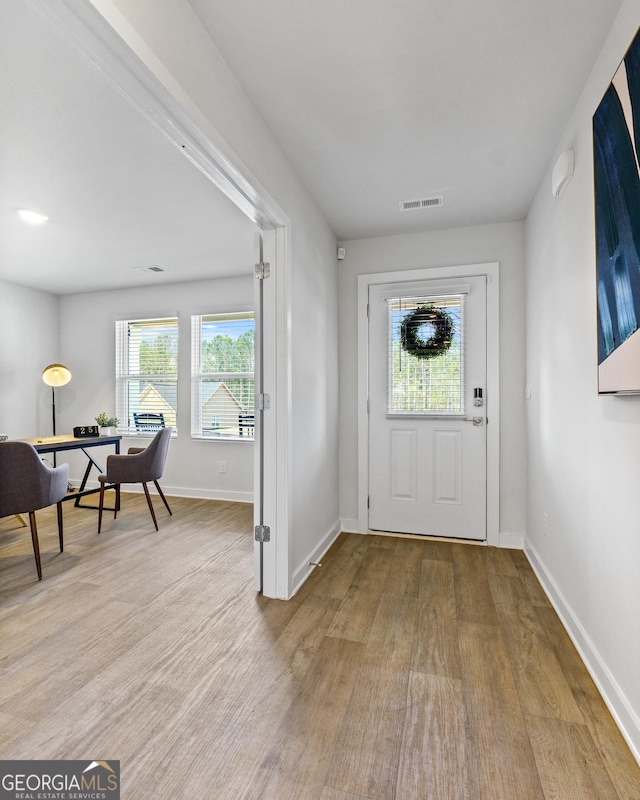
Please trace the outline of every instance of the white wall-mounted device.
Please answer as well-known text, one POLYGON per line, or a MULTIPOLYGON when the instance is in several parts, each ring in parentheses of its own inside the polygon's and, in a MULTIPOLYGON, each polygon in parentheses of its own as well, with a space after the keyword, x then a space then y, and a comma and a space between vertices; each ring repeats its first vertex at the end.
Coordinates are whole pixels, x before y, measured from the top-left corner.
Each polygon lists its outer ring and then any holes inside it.
POLYGON ((574 152, 571 148, 561 153, 552 171, 552 192, 553 196, 559 196, 563 188, 573 175, 575 162, 574 152))

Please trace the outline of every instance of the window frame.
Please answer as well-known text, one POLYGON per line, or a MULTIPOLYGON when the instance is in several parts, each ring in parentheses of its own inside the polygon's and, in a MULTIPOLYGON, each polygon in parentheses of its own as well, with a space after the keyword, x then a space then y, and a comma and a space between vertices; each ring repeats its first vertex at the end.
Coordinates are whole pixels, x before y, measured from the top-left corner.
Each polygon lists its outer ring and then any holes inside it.
MULTIPOLYGON (((116 319, 115 324, 116 352, 115 378, 116 384, 116 417, 120 420, 117 431, 128 437, 150 438, 155 432, 137 429, 133 420, 133 412, 130 408, 129 396, 129 384, 134 381, 142 381, 175 384, 175 410, 175 422, 164 423, 173 428, 172 439, 177 436, 178 429, 177 425, 179 398, 179 348, 180 344, 179 327, 179 319, 177 315, 170 316, 116 319), (134 373, 129 371, 130 365, 130 326, 162 324, 162 322, 175 329, 172 339, 175 343, 176 365, 176 373, 147 375, 140 372, 134 373)), ((148 410, 163 412, 163 408, 159 407, 148 410)))
MULTIPOLYGON (((420 294, 403 297, 386 297, 388 316, 387 331, 388 345, 387 382, 387 418, 409 418, 464 417, 467 413, 466 400, 466 306, 467 290, 425 295, 420 294), (399 333, 403 310, 394 306, 407 305, 406 314, 420 306, 431 305, 444 310, 448 308, 458 310, 454 317, 454 339, 457 343, 451 352, 456 355, 458 374, 454 384, 443 380, 441 375, 434 371, 436 386, 434 393, 454 389, 457 396, 457 408, 448 407, 412 408, 403 409, 396 406, 397 399, 396 388, 403 386, 403 381, 396 381, 397 370, 396 365, 397 356, 406 359, 407 365, 415 371, 418 366, 422 366, 422 376, 424 380, 427 365, 429 369, 440 362, 441 356, 423 361, 410 354, 402 355, 399 333)), ((417 393, 427 399, 427 390, 423 389, 417 393)))
POLYGON ((253 391, 252 396, 253 408, 248 410, 249 415, 253 414, 255 421, 255 357, 253 370, 241 372, 222 371, 214 372, 202 372, 203 321, 226 320, 252 320, 255 338, 255 309, 244 307, 239 308, 233 307, 191 315, 191 438, 199 441, 218 442, 254 442, 255 426, 249 434, 250 426, 247 426, 247 433, 229 434, 203 434, 203 404, 201 400, 202 381, 214 381, 225 382, 225 379, 247 379, 253 381, 253 391))

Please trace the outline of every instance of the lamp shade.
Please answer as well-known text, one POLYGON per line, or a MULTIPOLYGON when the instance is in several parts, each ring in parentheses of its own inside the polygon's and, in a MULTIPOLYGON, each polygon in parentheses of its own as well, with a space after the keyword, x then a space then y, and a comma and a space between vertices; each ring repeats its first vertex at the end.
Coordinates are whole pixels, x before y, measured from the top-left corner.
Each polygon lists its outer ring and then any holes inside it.
POLYGON ((68 383, 71 379, 71 372, 67 367, 61 364, 52 364, 44 368, 42 375, 43 382, 48 385, 54 387, 62 386, 68 383))

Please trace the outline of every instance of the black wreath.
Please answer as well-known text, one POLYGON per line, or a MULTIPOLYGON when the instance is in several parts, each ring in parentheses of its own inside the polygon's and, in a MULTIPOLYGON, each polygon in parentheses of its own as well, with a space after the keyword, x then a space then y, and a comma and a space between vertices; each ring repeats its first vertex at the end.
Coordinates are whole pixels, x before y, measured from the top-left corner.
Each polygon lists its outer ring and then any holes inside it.
POLYGON ((403 319, 401 326, 401 343, 404 350, 419 358, 428 359, 437 357, 445 353, 451 345, 453 334, 453 320, 444 310, 433 305, 425 305, 417 308, 403 319), (423 340, 419 335, 419 330, 426 324, 431 324, 433 332, 429 338, 423 340))

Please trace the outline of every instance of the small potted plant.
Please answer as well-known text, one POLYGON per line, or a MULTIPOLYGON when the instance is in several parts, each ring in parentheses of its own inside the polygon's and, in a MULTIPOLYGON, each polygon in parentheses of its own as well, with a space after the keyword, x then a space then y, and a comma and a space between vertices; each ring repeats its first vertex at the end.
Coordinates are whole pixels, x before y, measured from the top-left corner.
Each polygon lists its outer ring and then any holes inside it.
POLYGON ((115 435, 117 426, 119 421, 116 417, 108 417, 105 412, 101 412, 95 419, 100 429, 100 436, 106 436, 115 435))

